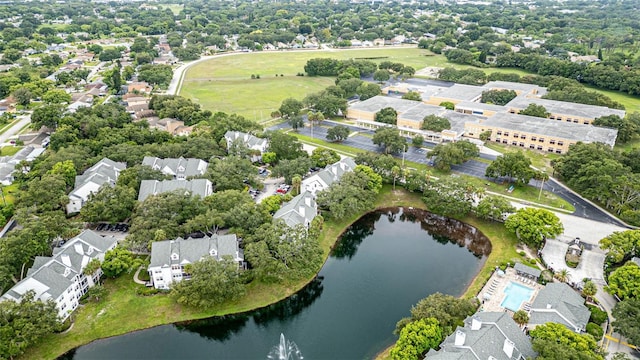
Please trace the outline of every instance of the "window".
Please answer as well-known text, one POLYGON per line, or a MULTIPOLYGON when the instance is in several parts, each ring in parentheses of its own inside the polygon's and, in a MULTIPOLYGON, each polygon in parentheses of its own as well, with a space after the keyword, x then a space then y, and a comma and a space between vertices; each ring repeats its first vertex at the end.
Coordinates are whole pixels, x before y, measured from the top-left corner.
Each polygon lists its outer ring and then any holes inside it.
POLYGON ((502 135, 502 131, 497 131, 496 134, 498 135, 502 135))
POLYGON ((537 139, 537 137, 536 136, 532 136, 531 139, 532 141, 536 141, 537 139))
POLYGON ((513 136, 514 138, 518 138, 519 136, 519 134, 518 133, 514 133, 513 136))
POLYGON ((503 140, 502 141, 503 144, 507 144, 509 142, 505 139, 503 140))
POLYGON ((556 119, 554 115, 551 115, 549 118, 553 120, 555 120, 556 119))
POLYGON ((535 149, 535 145, 534 144, 530 144, 529 147, 531 149, 535 149))
POLYGON ((514 146, 518 144, 517 141, 513 141, 512 140, 511 145, 515 145, 514 146))
POLYGON ((562 152, 562 150, 560 149, 556 149, 556 151, 554 151, 558 154, 561 154, 562 152))
POLYGON ((505 132, 504 135, 505 136, 509 136, 509 132, 505 132))
POLYGON ((562 117, 558 116, 557 119, 558 120, 562 120, 562 117))
POLYGON ((543 150, 543 147, 540 145, 538 145, 537 148, 537 150, 543 150))
POLYGON ((571 122, 572 120, 572 118, 567 118, 567 122, 571 122))
POLYGON ((563 141, 558 141, 558 145, 561 146, 565 145, 564 144, 563 141))
POLYGON ((172 253, 171 258, 171 260, 178 260, 179 256, 177 253, 172 253))
POLYGON ((539 138, 538 142, 543 143, 544 143, 545 139, 543 138, 539 138))
POLYGON ((519 145, 520 147, 524 147, 526 145, 522 142, 520 142, 519 145))
POLYGON ((180 265, 172 265, 171 268, 173 270, 180 270, 180 265))
POLYGON ((154 270, 155 275, 156 274, 160 274, 161 272, 161 270, 154 270))
POLYGON ((495 142, 500 143, 501 142, 500 138, 497 138, 496 137, 495 142))
POLYGON ((550 141, 549 139, 549 144, 553 144, 552 145, 556 143, 556 141, 552 139, 550 141))
POLYGON ((577 119, 573 120, 573 123, 579 123, 579 121, 580 120, 577 119))
POLYGON ((67 304, 65 303, 63 303, 60 308, 62 310, 64 310, 66 308, 67 304))
POLYGON ((521 135, 520 138, 522 139, 526 139, 526 135, 521 135))
POLYGON ((550 152, 554 152, 554 148, 550 147, 549 147, 547 151, 550 152))
POLYGON ((589 125, 591 123, 589 121, 585 120, 584 123, 585 125, 589 125))

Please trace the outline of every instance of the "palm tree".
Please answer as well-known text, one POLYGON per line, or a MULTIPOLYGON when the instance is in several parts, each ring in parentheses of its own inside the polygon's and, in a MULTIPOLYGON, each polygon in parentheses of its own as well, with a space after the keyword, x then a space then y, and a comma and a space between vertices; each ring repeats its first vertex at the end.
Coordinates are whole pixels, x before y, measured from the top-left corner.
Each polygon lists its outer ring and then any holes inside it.
POLYGON ((590 298, 591 298, 596 295, 597 291, 597 288, 594 282, 590 280, 589 280, 584 283, 583 291, 582 289, 582 293, 586 298, 588 302, 590 298))
POLYGON ((299 194, 301 189, 300 188, 302 179, 301 176, 297 175, 294 175, 292 178, 292 185, 293 189, 292 192, 294 196, 299 194))
POLYGON ((393 180, 393 188, 395 191, 396 180, 401 174, 401 168, 397 166, 393 166, 392 170, 393 180))
POLYGON ((570 274, 568 270, 567 269, 563 269, 555 273, 554 277, 561 282, 567 282, 570 276, 570 274))
POLYGON ((513 316, 513 320, 521 327, 527 324, 529 320, 529 316, 527 312, 523 310, 519 310, 515 312, 513 316))

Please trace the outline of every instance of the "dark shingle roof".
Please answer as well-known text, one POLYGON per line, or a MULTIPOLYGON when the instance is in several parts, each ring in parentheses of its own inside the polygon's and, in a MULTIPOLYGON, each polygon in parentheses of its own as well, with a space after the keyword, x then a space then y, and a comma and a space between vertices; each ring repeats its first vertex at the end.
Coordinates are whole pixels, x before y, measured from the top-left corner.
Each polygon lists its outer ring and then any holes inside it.
POLYGON ((565 283, 549 283, 540 291, 531 305, 529 325, 535 325, 544 324, 548 322, 553 322, 562 324, 574 331, 581 331, 585 329, 590 317, 590 311, 584 304, 584 298, 565 283))

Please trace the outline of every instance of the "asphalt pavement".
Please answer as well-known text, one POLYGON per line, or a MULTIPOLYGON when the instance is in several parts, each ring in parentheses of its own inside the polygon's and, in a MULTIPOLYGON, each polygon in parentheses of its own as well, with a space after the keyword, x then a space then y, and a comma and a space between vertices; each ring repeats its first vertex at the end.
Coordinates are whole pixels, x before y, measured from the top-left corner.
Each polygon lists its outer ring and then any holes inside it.
MULTIPOLYGON (((543 184, 543 189, 553 193, 574 205, 576 210, 572 215, 596 221, 615 225, 623 227, 627 227, 624 223, 610 216, 602 210, 568 189, 551 178, 543 184)), ((351 136, 342 142, 342 144, 365 151, 376 152, 382 152, 382 148, 372 143, 371 137, 359 134, 373 134, 373 130, 359 128, 354 126, 345 124, 353 132, 357 132, 357 134, 351 136)), ((496 179, 491 179, 484 176, 488 164, 475 160, 471 160, 459 165, 452 165, 453 171, 483 179, 487 181, 493 181, 496 179)), ((312 128, 308 126, 298 129, 298 132, 303 135, 324 140, 326 137, 328 127, 334 126, 338 124, 330 121, 326 121, 319 126, 315 126, 312 128)), ((411 162, 430 165, 426 155, 428 150, 418 149, 410 145, 410 139, 406 139, 408 143, 407 150, 404 154, 404 159, 411 162)), ((284 130, 291 129, 287 122, 269 128, 269 130, 284 130)), ((480 157, 490 160, 495 160, 496 156, 482 153, 480 157)), ((536 180, 531 180, 529 185, 539 188, 541 184, 536 180)), ((425 142, 425 147, 431 148, 436 146, 436 144, 425 142)), ((392 154, 397 158, 402 159, 403 154, 392 154)))

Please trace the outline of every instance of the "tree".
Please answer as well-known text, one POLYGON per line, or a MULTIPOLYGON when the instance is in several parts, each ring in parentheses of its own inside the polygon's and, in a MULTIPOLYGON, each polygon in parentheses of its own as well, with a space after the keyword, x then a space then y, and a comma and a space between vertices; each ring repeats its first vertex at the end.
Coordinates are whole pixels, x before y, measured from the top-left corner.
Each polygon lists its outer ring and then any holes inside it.
POLYGON ((423 136, 418 134, 419 135, 415 135, 412 139, 412 145, 418 148, 423 146, 424 141, 424 137, 423 136))
POLYGON ((409 91, 402 96, 402 99, 414 101, 422 101, 422 98, 420 93, 415 91, 409 91))
POLYGON ((137 193, 136 189, 125 186, 117 186, 113 187, 108 185, 104 185, 97 192, 90 195, 88 200, 83 206, 80 212, 82 219, 90 223, 96 223, 102 221, 113 223, 124 221, 131 216, 132 212, 137 201, 137 193))
POLYGON ((504 215, 515 212, 515 208, 511 205, 510 201, 500 196, 490 195, 482 198, 478 203, 475 209, 476 214, 479 218, 496 221, 504 221, 504 215))
POLYGON ((275 162, 277 158, 277 157, 276 153, 272 152, 266 152, 262 154, 262 161, 266 164, 271 164, 275 162))
POLYGON ((627 117, 623 119, 616 115, 610 115, 597 118, 593 121, 593 125, 597 126, 601 126, 613 128, 618 129, 618 135, 617 133, 616 143, 625 143, 631 140, 633 136, 637 134, 639 130, 639 126, 627 117))
POLYGON ((269 140, 269 147, 268 151, 276 154, 276 160, 278 161, 286 159, 292 159, 308 155, 302 148, 302 145, 295 136, 289 135, 279 131, 273 131, 268 134, 269 140))
POLYGON ((477 300, 473 298, 469 299, 459 298, 437 292, 426 297, 413 306, 411 310, 411 317, 402 319, 397 324, 394 333, 400 334, 402 329, 411 322, 422 319, 435 318, 443 329, 443 334, 449 334, 453 332, 457 326, 464 326, 464 319, 476 312, 478 305, 477 300))
POLYGON ((119 276, 126 272, 130 272, 134 268, 137 263, 134 258, 131 252, 122 247, 117 247, 106 252, 104 260, 101 267, 105 276, 114 278, 119 276))
POLYGON ((31 100, 34 96, 32 92, 26 87, 22 86, 13 91, 12 95, 16 99, 17 103, 23 106, 28 106, 31 101, 31 100))
POLYGON ((589 280, 585 281, 583 286, 582 293, 586 298, 587 301, 597 294, 597 287, 593 281, 589 280))
POLYGON ((74 164, 72 160, 67 160, 62 162, 58 162, 53 165, 52 169, 47 172, 48 174, 59 175, 63 177, 68 188, 72 187, 74 185, 77 172, 74 164))
POLYGON ((634 299, 626 299, 616 304, 613 310, 612 314, 615 320, 612 324, 616 331, 624 336, 631 345, 640 346, 640 298, 636 298, 634 299))
POLYGON ((637 286, 640 284, 640 266, 631 261, 613 271, 609 276, 608 281, 608 286, 604 288, 610 294, 615 295, 621 299, 640 299, 640 287, 637 286))
POLYGON ((519 184, 523 185, 528 183, 534 176, 535 172, 531 167, 531 160, 525 156, 522 152, 518 151, 505 154, 497 157, 487 168, 484 175, 491 178, 505 177, 505 176, 519 184))
POLYGON ((71 103, 71 95, 63 90, 55 89, 46 92, 42 97, 43 101, 48 104, 54 104, 71 103))
POLYGON ((373 143, 384 148, 384 154, 397 153, 405 150, 407 145, 405 140, 400 134, 399 130, 393 128, 385 127, 381 127, 376 130, 372 140, 373 143))
POLYGON ((99 302, 100 300, 105 298, 108 294, 109 293, 107 289, 103 286, 98 284, 93 286, 88 289, 86 295, 87 299, 91 300, 92 298, 95 302, 99 302))
POLYGON ((523 310, 519 310, 515 312, 513 316, 513 320, 521 327, 527 324, 529 320, 529 316, 527 312, 523 310))
POLYGON ((138 80, 145 81, 154 86, 167 87, 170 83, 173 76, 173 71, 170 65, 162 65, 146 64, 141 66, 138 70, 138 80))
POLYGON ((355 93, 359 95, 359 99, 362 101, 366 100, 375 96, 377 96, 381 94, 381 89, 379 85, 371 83, 365 82, 361 83, 357 88, 355 93))
POLYGON ((34 300, 35 296, 34 291, 29 291, 22 296, 21 302, 9 301, 4 301, 0 302, 0 329, 0 358, 11 359, 23 354, 28 347, 37 343, 44 337, 51 334, 59 329, 58 312, 55 302, 51 300, 44 302, 38 300, 34 300))
POLYGON ((458 178, 443 178, 438 181, 425 184, 423 191, 424 195, 422 199, 430 211, 437 214, 449 217, 465 216, 471 212, 474 202, 482 196, 483 189, 475 186, 465 181, 458 178))
POLYGON ((602 239, 599 241, 600 247, 604 250, 608 250, 607 257, 612 263, 619 263, 636 255, 640 249, 640 230, 627 230, 620 232, 617 231, 602 239))
POLYGON ((561 234, 564 230, 563 226, 558 217, 550 211, 544 209, 528 208, 523 208, 518 210, 515 214, 510 215, 505 222, 505 228, 509 231, 515 233, 520 240, 526 244, 535 248, 542 248, 545 239, 554 237, 561 234))
POLYGON ((63 108, 58 105, 46 105, 36 108, 33 112, 31 118, 31 122, 33 126, 39 129, 43 126, 45 126, 51 129, 55 129, 59 120, 62 118, 63 112, 63 108))
POLYGON ((328 129, 327 132, 326 139, 332 142, 341 142, 348 138, 350 132, 348 127, 343 125, 338 125, 328 129))
POLYGON ((337 219, 348 217, 367 210, 373 206, 373 201, 375 194, 371 187, 373 187, 375 182, 366 173, 366 171, 353 172, 345 173, 338 182, 334 182, 329 188, 319 193, 316 201, 320 209, 328 211, 327 215, 337 219))
POLYGON ((233 155, 230 155, 223 159, 215 159, 209 167, 206 176, 213 184, 217 191, 229 190, 233 189, 240 190, 244 189, 247 184, 257 187, 259 182, 257 178, 257 174, 256 169, 248 159, 233 155))
POLYGON ((83 270, 83 274, 87 276, 91 276, 97 272, 101 267, 100 259, 94 258, 87 264, 83 270))
POLYGON ((488 103, 503 106, 507 104, 517 96, 517 93, 513 90, 489 90, 483 92, 480 101, 483 103, 488 103))
POLYGON ((548 323, 543 325, 539 325, 529 333, 533 340, 533 350, 537 351, 539 358, 554 360, 569 359, 592 360, 603 360, 604 358, 599 352, 597 343, 593 337, 587 334, 583 335, 573 332, 563 325, 556 323, 548 323))
POLYGON ((298 129, 304 127, 304 121, 302 117, 298 115, 297 116, 293 116, 289 118, 288 122, 292 129, 297 132, 298 129))
POLYGON ((448 119, 434 115, 428 115, 424 117, 423 122, 420 129, 436 132, 441 132, 444 130, 450 129, 451 125, 448 119))
POLYGON ((301 224, 292 228, 288 227, 281 221, 263 224, 257 232, 251 237, 247 238, 246 257, 250 263, 257 278, 265 282, 281 282, 287 279, 297 279, 305 277, 317 272, 322 263, 322 252, 315 231, 311 231, 301 224))
POLYGON ((318 147, 313 150, 311 155, 311 159, 313 162, 313 166, 323 168, 328 165, 336 163, 340 160, 340 155, 334 150, 326 148, 322 148, 318 147))
POLYGON ((455 104, 451 102, 445 101, 446 102, 442 102, 438 105, 444 107, 448 110, 454 110, 455 108, 455 104))
POLYGON ((390 76, 389 71, 380 69, 382 70, 377 70, 373 75, 373 79, 378 82, 383 83, 389 80, 390 78, 390 76))
POLYGON ((526 115, 536 117, 545 118, 549 117, 550 113, 548 112, 544 106, 531 103, 524 109, 519 112, 520 115, 526 115))
POLYGON ((109 49, 104 49, 100 52, 98 56, 99 60, 104 62, 109 61, 118 60, 121 56, 121 51, 115 48, 111 48, 109 49))
POLYGON ((391 107, 387 107, 382 109, 375 114, 374 121, 389 124, 396 125, 397 121, 397 113, 395 109, 391 107))
POLYGON ((190 271, 191 273, 191 279, 178 282, 173 285, 171 291, 171 295, 179 304, 202 309, 210 309, 227 301, 232 301, 244 295, 245 291, 245 287, 240 278, 241 273, 237 262, 232 257, 224 256, 219 262, 215 257, 207 256, 192 264, 190 271))
POLYGON ((428 156, 433 158, 436 169, 437 168, 444 171, 450 171, 452 165, 456 165, 461 164, 479 155, 479 148, 474 144, 467 141, 459 141, 457 142, 440 144, 435 147, 432 151, 428 153, 428 156))
POLYGON ((358 164, 354 170, 354 172, 364 176, 362 177, 367 179, 367 183, 366 188, 371 191, 375 194, 378 194, 382 188, 383 182, 382 176, 377 173, 370 167, 366 165, 358 164))
POLYGON ((282 101, 279 111, 283 117, 287 118, 299 115, 301 110, 302 110, 303 106, 302 102, 296 99, 292 98, 288 98, 282 101))
POLYGON ((390 353, 391 357, 395 360, 406 360, 419 359, 424 352, 428 350, 437 348, 444 336, 442 329, 436 319, 432 318, 427 318, 415 321, 408 324, 400 331, 400 335, 398 340, 390 353))
POLYGON ((563 283, 568 281, 570 277, 570 272, 567 270, 569 269, 561 269, 561 270, 555 273, 554 276, 556 279, 563 283))
POLYGON ((272 174, 271 172, 272 177, 284 177, 286 183, 291 184, 294 176, 300 176, 308 173, 310 168, 313 166, 313 160, 309 158, 305 157, 302 157, 294 159, 288 160, 287 159, 280 161, 277 165, 273 167, 272 174))

